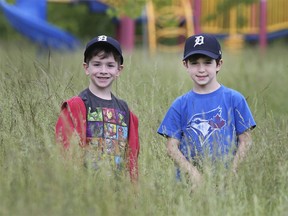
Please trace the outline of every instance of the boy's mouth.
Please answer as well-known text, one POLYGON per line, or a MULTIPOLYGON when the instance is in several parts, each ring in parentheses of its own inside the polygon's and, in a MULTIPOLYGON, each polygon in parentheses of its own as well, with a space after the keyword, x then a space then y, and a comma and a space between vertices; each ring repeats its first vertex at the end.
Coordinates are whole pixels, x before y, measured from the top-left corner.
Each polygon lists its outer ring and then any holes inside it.
POLYGON ((111 77, 96 77, 99 79, 109 79, 111 77))
POLYGON ((201 78, 205 78, 209 76, 207 75, 197 75, 196 77, 201 78))

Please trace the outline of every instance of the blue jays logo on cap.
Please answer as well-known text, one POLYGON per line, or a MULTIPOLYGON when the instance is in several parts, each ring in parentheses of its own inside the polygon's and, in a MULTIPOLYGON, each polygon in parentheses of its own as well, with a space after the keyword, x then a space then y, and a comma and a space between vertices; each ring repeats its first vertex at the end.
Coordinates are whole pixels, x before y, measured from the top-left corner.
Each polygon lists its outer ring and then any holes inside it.
POLYGON ((190 56, 196 54, 202 54, 210 57, 214 59, 218 59, 222 57, 221 47, 218 41, 214 36, 207 34, 197 34, 199 35, 194 35, 188 38, 185 43, 183 60, 185 60, 190 56))

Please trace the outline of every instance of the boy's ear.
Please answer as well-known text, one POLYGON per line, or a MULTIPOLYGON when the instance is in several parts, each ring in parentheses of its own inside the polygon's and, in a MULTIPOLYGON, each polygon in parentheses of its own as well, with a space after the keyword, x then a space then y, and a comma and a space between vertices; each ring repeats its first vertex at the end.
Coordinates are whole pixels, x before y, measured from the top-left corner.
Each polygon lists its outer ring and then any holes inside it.
POLYGON ((121 73, 124 67, 123 65, 119 65, 118 69, 118 73, 116 74, 117 78, 121 73))
POLYGON ((185 68, 186 67, 187 69, 188 65, 187 67, 187 61, 183 60, 183 64, 185 68))
POLYGON ((89 65, 87 64, 89 63, 83 62, 83 67, 85 71, 85 74, 88 75, 89 75, 89 71, 87 70, 89 65))
POLYGON ((217 70, 219 71, 221 68, 223 63, 223 59, 220 59, 217 65, 217 70))

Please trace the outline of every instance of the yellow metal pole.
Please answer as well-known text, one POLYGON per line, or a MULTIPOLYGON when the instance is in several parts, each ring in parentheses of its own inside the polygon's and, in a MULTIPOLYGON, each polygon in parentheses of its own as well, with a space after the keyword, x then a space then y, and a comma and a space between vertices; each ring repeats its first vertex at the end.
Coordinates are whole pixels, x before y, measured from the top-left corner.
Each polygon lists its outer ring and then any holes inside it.
POLYGON ((231 8, 230 13, 229 31, 229 35, 225 42, 225 43, 227 47, 228 48, 234 51, 236 51, 242 48, 244 40, 242 35, 238 34, 237 29, 237 9, 238 8, 235 7, 231 8))
POLYGON ((155 17, 155 13, 154 6, 152 0, 150 0, 147 4, 146 8, 147 12, 147 18, 148 36, 148 41, 150 53, 153 54, 156 52, 156 45, 157 41, 156 36, 156 28, 155 17))
POLYGON ((190 0, 181 0, 182 4, 182 8, 183 7, 185 12, 186 26, 187 30, 186 35, 186 37, 188 37, 194 34, 194 27, 192 6, 190 2, 190 0))

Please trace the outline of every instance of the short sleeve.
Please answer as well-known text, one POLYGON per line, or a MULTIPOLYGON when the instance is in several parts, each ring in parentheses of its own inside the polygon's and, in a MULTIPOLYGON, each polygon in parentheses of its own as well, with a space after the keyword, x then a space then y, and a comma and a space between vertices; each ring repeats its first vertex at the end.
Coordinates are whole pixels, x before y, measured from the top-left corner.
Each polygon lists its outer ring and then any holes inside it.
POLYGON ((252 129, 256 127, 256 124, 250 109, 246 100, 243 96, 239 101, 235 108, 235 120, 236 134, 239 135, 243 133, 247 130, 252 129))
POLYGON ((171 137, 176 139, 181 140, 182 133, 181 126, 181 105, 179 99, 176 99, 168 110, 164 118, 157 131, 157 133, 165 137, 171 137))

